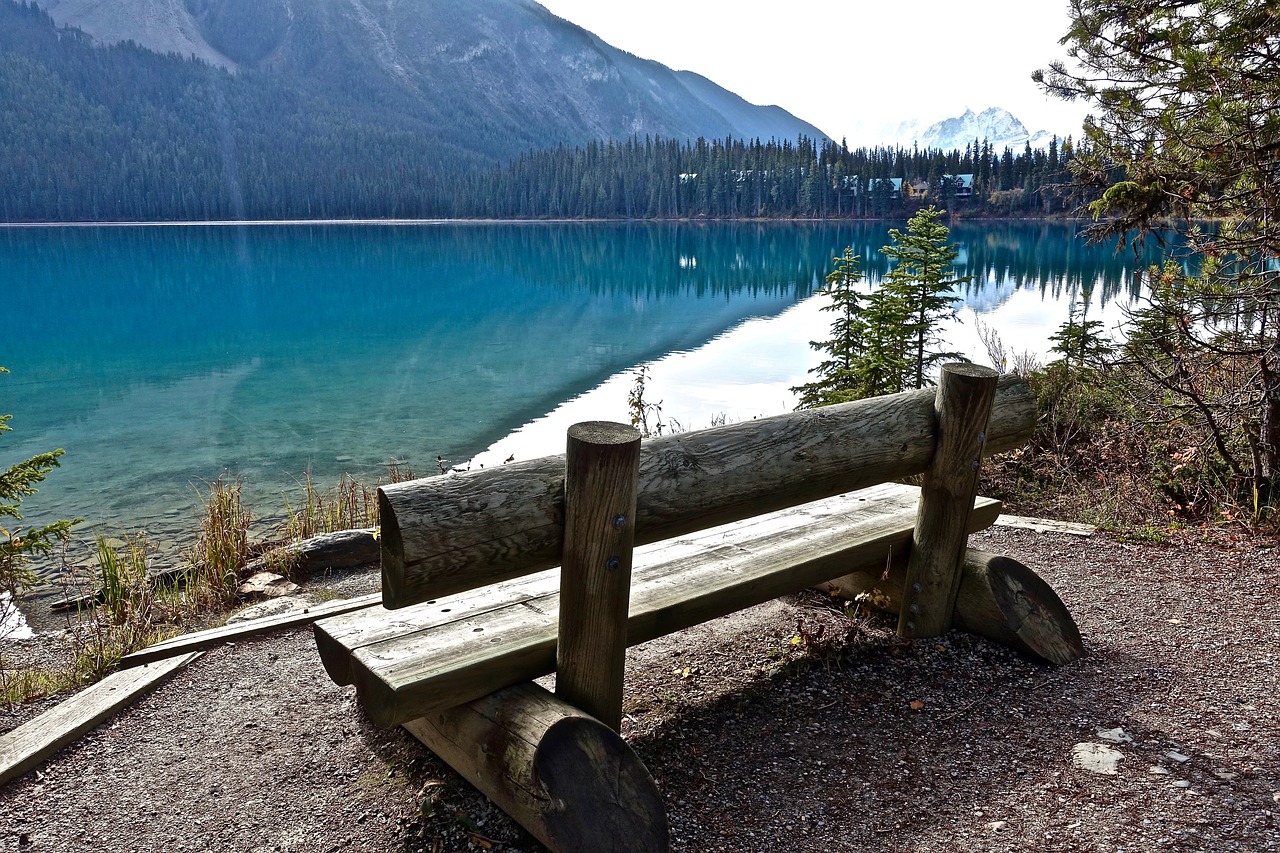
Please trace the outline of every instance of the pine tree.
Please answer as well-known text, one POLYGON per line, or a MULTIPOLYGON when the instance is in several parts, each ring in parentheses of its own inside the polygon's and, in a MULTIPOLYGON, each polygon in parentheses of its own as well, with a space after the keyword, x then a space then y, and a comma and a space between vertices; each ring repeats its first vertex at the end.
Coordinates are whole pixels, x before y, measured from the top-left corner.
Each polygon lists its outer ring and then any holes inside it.
POLYGON ((815 381, 790 389, 801 397, 797 408, 811 408, 856 399, 860 396, 855 393, 854 363, 864 346, 866 323, 859 310, 862 297, 855 288, 862 279, 859 256, 853 254, 852 247, 846 247, 842 256, 833 259, 834 267, 825 278, 826 286, 817 292, 830 298, 830 302, 820 310, 836 312, 837 316, 831 327, 831 339, 824 341, 811 341, 810 346, 816 350, 827 352, 829 357, 809 372, 819 377, 815 381))
POLYGON ((866 325, 865 346, 853 366, 854 387, 858 398, 897 393, 908 389, 912 366, 907 356, 909 348, 908 327, 910 320, 909 306, 897 292, 883 286, 883 281, 882 286, 868 295, 862 318, 866 325))
MULTIPOLYGON (((41 527, 25 530, 20 527, 8 528, 0 524, 0 589, 15 597, 20 587, 28 585, 32 578, 25 566, 31 554, 46 551, 68 538, 72 526, 81 520, 59 520, 41 527)), ((59 465, 59 458, 64 451, 60 449, 37 455, 0 472, 0 520, 6 518, 21 521, 20 505, 22 500, 37 492, 36 485, 44 480, 48 472, 59 465)), ((12 416, 8 414, 0 414, 0 433, 12 431, 8 423, 12 416)), ((0 367, 0 373, 8 373, 7 369, 0 367)))
POLYGON ((938 320, 955 317, 954 306, 960 299, 952 291, 970 280, 968 276, 957 276, 952 265, 959 252, 955 246, 947 243, 949 229, 938 221, 946 212, 931 206, 920 211, 909 220, 907 234, 892 228, 889 233, 893 245, 883 247, 881 251, 895 263, 882 283, 882 288, 899 298, 907 320, 904 328, 907 345, 905 356, 910 366, 906 384, 908 388, 919 388, 931 383, 930 376, 933 367, 942 361, 963 358, 960 354, 939 349, 941 341, 937 331, 938 320))
POLYGON ((1106 335, 1102 321, 1087 318, 1090 292, 1085 291, 1077 301, 1073 301, 1069 308, 1068 319, 1048 338, 1053 344, 1049 351, 1061 356, 1060 360, 1068 368, 1078 373, 1088 368, 1100 367, 1114 349, 1114 345, 1106 335))
POLYGON ((1094 222, 1084 233, 1092 239, 1119 239, 1176 233, 1185 245, 1177 259, 1200 271, 1187 275, 1177 263, 1149 274, 1150 301, 1129 333, 1128 355, 1147 379, 1151 422, 1191 423, 1221 454, 1254 510, 1280 491, 1280 291, 1280 217, 1276 216, 1280 179, 1276 154, 1280 147, 1280 63, 1276 59, 1280 12, 1274 2, 1227 0, 1169 4, 1121 0, 1073 0, 1066 43, 1071 63, 1057 62, 1033 75, 1051 95, 1085 101, 1092 109, 1071 165, 1073 189, 1086 195, 1094 222))
POLYGON ((810 342, 813 348, 828 353, 829 358, 810 371, 821 377, 814 382, 792 388, 800 397, 798 408, 809 408, 903 391, 910 373, 910 363, 906 356, 908 341, 905 331, 910 323, 909 307, 897 293, 883 287, 862 296, 854 288, 861 279, 859 259, 849 246, 841 257, 834 259, 835 266, 826 278, 827 287, 819 292, 830 297, 832 302, 822 309, 837 312, 830 340, 810 342))

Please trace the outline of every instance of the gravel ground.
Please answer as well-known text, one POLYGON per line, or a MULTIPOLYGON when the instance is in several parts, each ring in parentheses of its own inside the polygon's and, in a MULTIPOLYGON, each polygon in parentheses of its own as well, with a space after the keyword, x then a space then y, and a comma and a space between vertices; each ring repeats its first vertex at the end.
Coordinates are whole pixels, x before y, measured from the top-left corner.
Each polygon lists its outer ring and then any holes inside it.
MULTIPOLYGON (((1099 534, 1088 539, 997 527, 971 540, 976 547, 1017 557, 1048 579, 1075 615, 1085 640, 1086 658, 1063 668, 1047 667, 975 637, 953 633, 936 641, 900 642, 884 617, 847 618, 816 594, 780 600, 631 650, 623 732, 650 768, 667 801, 674 849, 680 851, 1280 850, 1280 551, 1273 540, 1130 544, 1099 534), (1114 776, 1075 766, 1073 750, 1080 743, 1107 745, 1121 754, 1114 776), (800 624, 811 635, 825 625, 821 641, 790 643, 800 624), (1098 733, 1122 728, 1118 745, 1098 733)), ((0 789, 0 851, 385 851, 540 850, 537 844, 402 731, 378 731, 361 716, 350 688, 338 688, 324 675, 307 630, 216 648, 152 694, 27 776, 0 789)), ((0 716, 5 731, 35 710, 0 716)), ((371 577, 348 580, 352 592, 371 577)))

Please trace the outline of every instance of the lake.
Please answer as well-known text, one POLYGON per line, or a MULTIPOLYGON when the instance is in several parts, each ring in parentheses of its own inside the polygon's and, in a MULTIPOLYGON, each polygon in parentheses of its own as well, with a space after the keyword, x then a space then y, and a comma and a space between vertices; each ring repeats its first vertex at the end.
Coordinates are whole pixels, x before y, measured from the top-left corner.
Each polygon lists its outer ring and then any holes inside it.
MULTIPOLYGON (((637 365, 651 365, 646 398, 685 428, 784 412, 796 404, 790 391, 818 360, 808 341, 826 337, 830 317, 812 293, 846 245, 861 254, 871 287, 888 268, 878 252, 894 223, 399 223, 33 227, 0 227, 0 272, 8 315, 0 359, 12 374, 0 378, 0 410, 15 416, 0 448, 0 465, 60 446, 64 463, 24 505, 28 522, 79 515, 99 530, 169 537, 191 530, 198 489, 220 476, 240 477, 256 514, 277 518, 285 493, 296 503, 304 473, 329 485, 344 473, 375 480, 395 458, 422 474, 435 472, 437 456, 462 467, 562 451, 566 426, 585 419, 627 420, 626 400, 637 365)), ((1070 302, 1087 292, 1090 316, 1113 326, 1136 293, 1134 257, 1080 242, 1071 224, 987 222, 954 225, 960 271, 975 278, 964 290, 959 322, 947 328, 952 346, 986 362, 974 318, 994 327, 1011 350, 1045 354, 1048 335, 1065 320, 1070 302)))

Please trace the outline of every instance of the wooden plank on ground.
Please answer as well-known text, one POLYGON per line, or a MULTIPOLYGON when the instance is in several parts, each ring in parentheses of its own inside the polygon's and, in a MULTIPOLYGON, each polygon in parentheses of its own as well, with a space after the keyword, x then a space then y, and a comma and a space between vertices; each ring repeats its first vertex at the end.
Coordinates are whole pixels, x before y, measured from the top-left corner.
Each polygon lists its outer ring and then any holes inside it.
POLYGON ((114 673, 0 738, 0 785, 29 772, 59 750, 73 742, 130 703, 159 686, 166 678, 200 656, 198 652, 114 673))
POLYGON ((995 523, 998 526, 1004 526, 1032 530, 1040 532, 1053 532, 1082 537, 1088 537, 1094 535, 1098 529, 1093 525, 1060 521, 1056 520, 1017 516, 1007 515, 1002 515, 995 523))
POLYGON ((334 601, 309 607, 301 611, 246 621, 177 636, 132 653, 121 659, 121 668, 127 668, 198 650, 203 650, 222 643, 285 628, 308 624, 320 619, 370 607, 381 603, 381 592, 368 595, 334 601))
MULTIPOLYGON (((889 557, 907 549, 914 523, 919 490, 913 487, 886 484, 636 549, 627 639, 630 646, 787 594, 865 566, 885 565, 889 557)), ((555 669, 559 600, 554 573, 538 577, 544 595, 531 595, 533 585, 500 585, 480 591, 442 598, 391 613, 378 609, 316 623, 321 649, 331 639, 330 655, 347 655, 346 673, 356 686, 365 709, 378 724, 389 726, 480 697, 497 689, 544 675, 555 669), (389 631, 378 630, 378 622, 389 618, 396 624, 389 631)), ((1000 502, 980 497, 970 519, 971 531, 988 527, 999 514, 1000 502)))

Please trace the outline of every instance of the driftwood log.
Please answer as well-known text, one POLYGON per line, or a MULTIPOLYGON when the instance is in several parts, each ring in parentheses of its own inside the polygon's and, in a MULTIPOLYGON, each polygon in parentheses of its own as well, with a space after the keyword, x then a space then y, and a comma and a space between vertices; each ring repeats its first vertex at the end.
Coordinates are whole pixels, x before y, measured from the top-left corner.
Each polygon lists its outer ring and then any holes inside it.
POLYGON ((553 851, 591 851, 595 853, 645 853, 669 850, 669 835, 663 800, 646 768, 624 740, 610 728, 532 683, 524 683, 493 693, 478 700, 406 723, 402 726, 553 851))
MULTIPOLYGON (((1077 660, 1083 653, 1082 640, 1076 623, 1052 587, 1027 566, 1013 558, 967 549, 952 621, 955 628, 979 635, 1058 665, 1077 660)), ((900 613, 906 570, 905 560, 897 559, 890 564, 887 579, 882 568, 862 569, 823 584, 818 588, 850 600, 858 598, 877 609, 896 614, 900 613)))
POLYGON ((380 550, 374 528, 361 528, 319 535, 277 547, 247 564, 243 573, 246 577, 260 571, 271 571, 283 565, 288 566, 291 574, 306 576, 319 571, 352 568, 365 565, 376 565, 380 559, 380 550))

